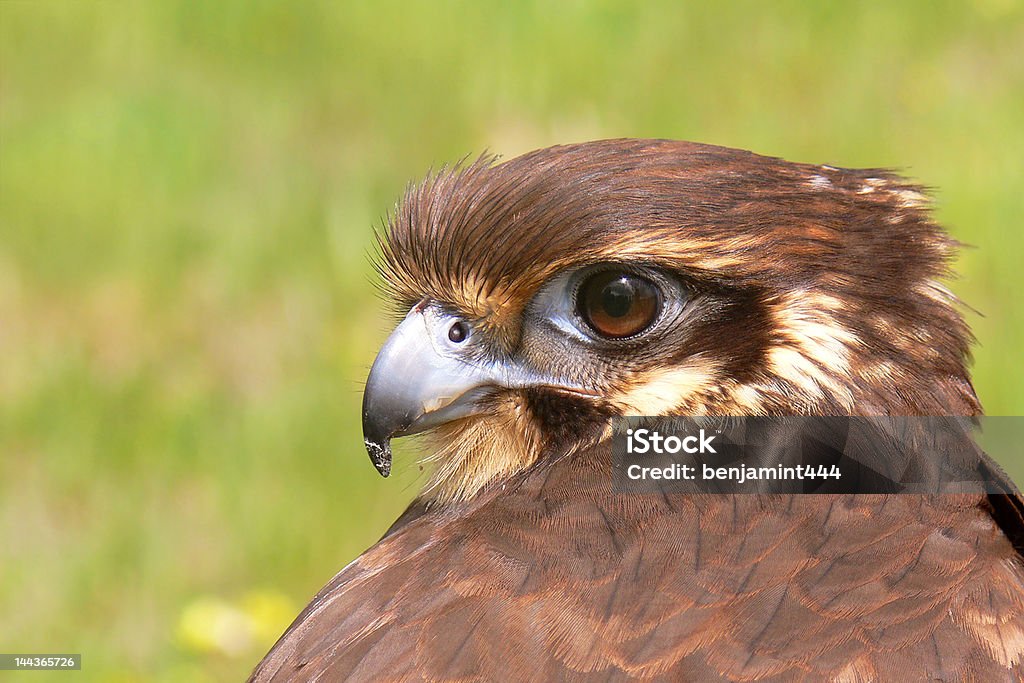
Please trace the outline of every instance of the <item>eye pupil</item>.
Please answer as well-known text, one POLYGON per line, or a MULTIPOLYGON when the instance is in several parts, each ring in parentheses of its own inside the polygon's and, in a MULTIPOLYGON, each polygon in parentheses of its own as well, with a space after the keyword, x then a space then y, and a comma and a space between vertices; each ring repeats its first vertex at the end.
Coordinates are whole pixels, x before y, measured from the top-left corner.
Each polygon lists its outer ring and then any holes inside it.
POLYGON ((660 293, 657 287, 647 279, 635 274, 618 270, 606 270, 591 275, 580 288, 577 300, 578 313, 597 334, 603 337, 617 339, 633 336, 648 328, 657 317, 660 306, 660 293))
POLYGON ((612 317, 619 318, 627 315, 634 304, 634 295, 632 289, 627 281, 621 279, 612 282, 605 286, 602 292, 602 305, 605 312, 612 317))

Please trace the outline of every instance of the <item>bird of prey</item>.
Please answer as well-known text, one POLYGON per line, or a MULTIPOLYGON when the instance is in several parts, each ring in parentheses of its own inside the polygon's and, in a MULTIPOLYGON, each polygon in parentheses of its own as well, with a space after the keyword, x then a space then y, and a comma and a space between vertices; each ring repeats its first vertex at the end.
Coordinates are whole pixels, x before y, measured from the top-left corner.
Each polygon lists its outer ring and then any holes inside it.
POLYGON ((379 542, 334 577, 302 612, 252 674, 252 681, 523 681, 594 680, 759 681, 1021 680, 1024 675, 1024 505, 1010 484, 1005 494, 843 495, 620 494, 610 488, 609 422, 623 415, 699 415, 978 416, 982 412, 966 369, 971 336, 952 293, 942 284, 957 244, 933 221, 923 189, 890 172, 794 163, 727 148, 673 141, 620 139, 551 147, 500 163, 490 157, 435 173, 408 191, 381 234, 378 264, 388 297, 402 318, 373 363, 363 399, 364 438, 374 465, 386 477, 392 464, 389 438, 419 433, 432 473, 418 497, 379 542))

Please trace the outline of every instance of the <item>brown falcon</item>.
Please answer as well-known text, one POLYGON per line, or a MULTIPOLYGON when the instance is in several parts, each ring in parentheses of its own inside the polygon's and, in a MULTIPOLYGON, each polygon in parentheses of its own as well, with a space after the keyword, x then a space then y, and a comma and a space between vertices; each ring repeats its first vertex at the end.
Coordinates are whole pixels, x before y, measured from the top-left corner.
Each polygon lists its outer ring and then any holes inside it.
POLYGON ((407 193, 381 240, 380 271, 401 320, 375 360, 364 394, 364 436, 375 466, 386 476, 391 468, 390 437, 421 433, 432 475, 418 498, 383 538, 325 585, 254 671, 253 680, 549 681, 554 680, 1019 680, 1024 673, 1024 507, 1010 486, 1006 495, 621 495, 610 488, 609 421, 624 415, 979 415, 981 410, 966 370, 970 333, 943 283, 956 245, 932 219, 922 189, 887 171, 798 164, 730 149, 674 141, 613 140, 541 149, 500 164, 489 158, 433 175, 407 193))

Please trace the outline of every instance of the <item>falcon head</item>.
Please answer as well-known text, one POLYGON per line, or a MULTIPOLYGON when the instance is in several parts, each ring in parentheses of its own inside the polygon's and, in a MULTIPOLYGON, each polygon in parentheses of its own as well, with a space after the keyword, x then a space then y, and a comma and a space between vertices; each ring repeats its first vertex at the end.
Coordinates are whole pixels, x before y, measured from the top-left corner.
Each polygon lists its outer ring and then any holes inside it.
POLYGON ((423 432, 434 469, 423 498, 433 504, 464 500, 545 458, 557 457, 608 437, 611 417, 627 415, 975 415, 981 411, 965 368, 971 338, 951 293, 941 282, 956 245, 931 219, 923 189, 881 169, 855 170, 795 163, 720 147, 661 140, 609 140, 542 149, 500 164, 490 157, 433 175, 407 192, 380 239, 378 266, 389 298, 404 317, 379 352, 368 379, 363 404, 364 439, 374 465, 386 477, 391 468, 390 438, 423 432))

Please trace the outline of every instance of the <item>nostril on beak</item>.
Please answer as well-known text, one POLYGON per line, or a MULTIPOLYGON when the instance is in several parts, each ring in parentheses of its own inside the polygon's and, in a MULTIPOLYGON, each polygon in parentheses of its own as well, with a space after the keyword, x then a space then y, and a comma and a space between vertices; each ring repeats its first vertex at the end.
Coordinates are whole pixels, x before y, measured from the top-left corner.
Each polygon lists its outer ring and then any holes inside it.
POLYGON ((448 339, 454 343, 462 343, 469 335, 469 329, 467 324, 461 321, 457 321, 451 325, 448 331, 448 339))

